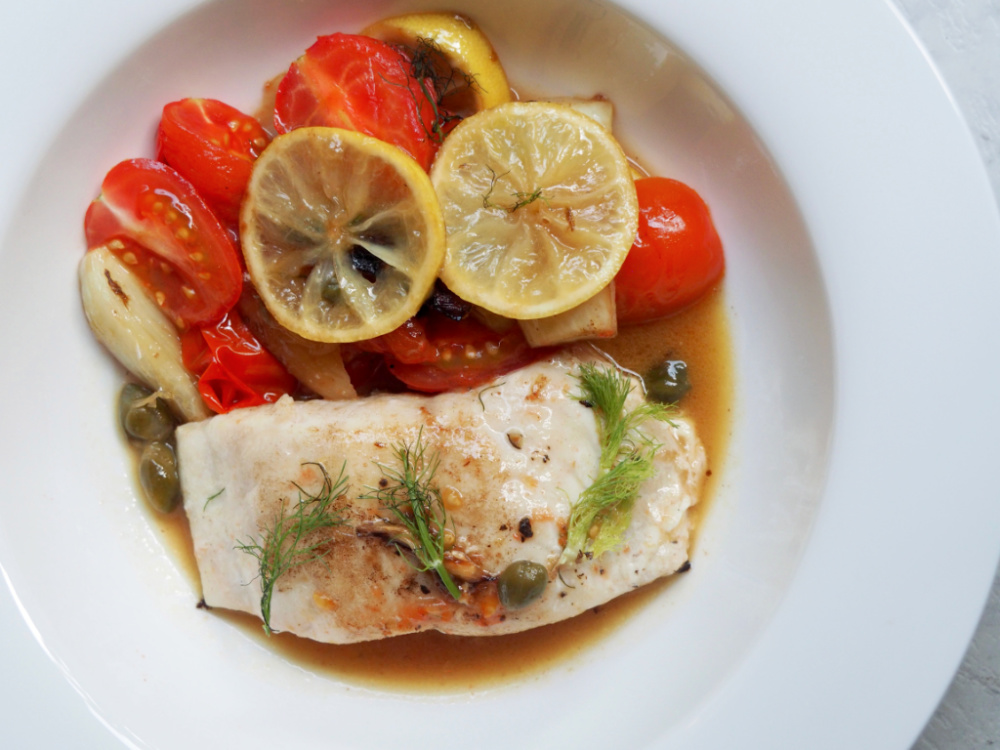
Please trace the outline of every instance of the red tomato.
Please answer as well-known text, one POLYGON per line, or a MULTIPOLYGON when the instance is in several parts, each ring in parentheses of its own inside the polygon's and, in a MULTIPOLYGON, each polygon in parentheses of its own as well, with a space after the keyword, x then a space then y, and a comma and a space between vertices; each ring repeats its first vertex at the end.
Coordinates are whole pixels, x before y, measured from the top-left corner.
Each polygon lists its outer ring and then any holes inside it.
POLYGON ((478 386, 544 356, 550 350, 530 348, 516 325, 501 334, 472 318, 456 321, 439 314, 432 313, 412 320, 388 334, 357 344, 363 350, 383 354, 390 374, 412 389, 424 392, 437 392, 478 386))
POLYGON ((297 382, 273 356, 255 338, 235 310, 231 310, 221 321, 214 325, 188 331, 182 337, 182 351, 184 363, 188 370, 199 376, 198 387, 204 401, 214 412, 223 413, 236 409, 275 402, 281 395, 293 392, 297 382))
POLYGON ((222 220, 232 224, 238 224, 241 201, 251 174, 253 162, 269 142, 269 136, 255 119, 218 100, 189 98, 167 104, 164 108, 157 134, 157 158, 172 167, 195 186, 197 190, 222 220))
POLYGON ((721 279, 725 266, 722 245, 706 204, 693 189, 676 180, 655 177, 636 180, 640 214, 637 238, 615 279, 617 315, 620 323, 636 323, 666 316, 696 301, 721 279))
POLYGON ((180 329, 218 321, 238 300, 242 287, 242 274, 237 250, 226 231, 190 183, 167 165, 147 158, 121 162, 109 171, 103 182, 101 195, 90 204, 85 219, 85 232, 89 248, 106 245, 133 270, 180 329))
POLYGON ((303 126, 331 126, 361 132, 400 147, 428 170, 436 150, 436 144, 430 135, 434 122, 433 108, 417 82, 409 73, 410 62, 402 52, 387 44, 369 37, 337 33, 321 37, 291 66, 277 89, 275 105, 275 127, 280 134, 303 126))

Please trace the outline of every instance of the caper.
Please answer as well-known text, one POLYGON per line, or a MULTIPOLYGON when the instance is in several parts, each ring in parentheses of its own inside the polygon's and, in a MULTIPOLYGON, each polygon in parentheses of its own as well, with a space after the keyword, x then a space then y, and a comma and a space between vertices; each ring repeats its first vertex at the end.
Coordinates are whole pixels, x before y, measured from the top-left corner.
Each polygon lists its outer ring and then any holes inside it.
POLYGON ((159 398, 154 399, 134 404, 125 414, 124 425, 127 434, 135 438, 146 441, 163 440, 167 438, 173 433, 175 426, 174 418, 166 402, 159 398))
POLYGON ((645 375, 644 381, 648 398, 655 401, 668 404, 676 403, 684 397, 691 387, 688 376, 687 365, 683 360, 668 360, 658 365, 645 375))
POLYGON ((547 584, 548 574, 546 567, 538 563, 526 560, 519 560, 508 565, 498 578, 498 595, 503 606, 509 609, 518 609, 526 606, 541 596, 547 584))
POLYGON ((169 444, 159 441, 153 441, 146 444, 140 457, 139 466, 140 482, 148 501, 153 508, 164 513, 169 513, 177 507, 180 497, 180 487, 177 463, 173 450, 169 444))
POLYGON ((137 383, 126 383, 122 388, 119 395, 118 406, 118 410, 119 418, 123 428, 127 429, 125 424, 128 411, 138 402, 149 397, 153 392, 151 389, 144 385, 137 383))

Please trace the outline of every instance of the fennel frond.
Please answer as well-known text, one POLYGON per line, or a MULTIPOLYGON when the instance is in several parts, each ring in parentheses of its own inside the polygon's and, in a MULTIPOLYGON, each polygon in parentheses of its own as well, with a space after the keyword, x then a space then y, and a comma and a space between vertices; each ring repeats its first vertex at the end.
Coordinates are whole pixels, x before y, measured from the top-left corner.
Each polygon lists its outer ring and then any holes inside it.
POLYGON ((628 377, 612 366, 602 367, 589 363, 581 365, 578 377, 582 391, 580 399, 593 407, 597 419, 601 449, 597 475, 591 485, 584 490, 572 507, 567 532, 567 542, 561 557, 560 563, 572 562, 581 554, 597 556, 620 545, 631 520, 632 511, 640 485, 654 473, 653 458, 657 446, 638 429, 648 419, 668 421, 673 410, 670 405, 646 402, 628 411, 625 404, 633 386, 628 377))
POLYGON ((334 501, 343 496, 347 486, 346 463, 342 466, 336 481, 332 480, 325 467, 320 463, 306 462, 319 468, 322 475, 322 484, 317 492, 311 493, 295 483, 299 496, 291 512, 286 514, 286 501, 282 501, 271 528, 263 533, 260 539, 237 543, 236 548, 257 558, 259 565, 259 578, 261 586, 261 615, 265 632, 270 635, 271 602, 275 586, 279 578, 290 570, 323 557, 322 547, 328 542, 327 537, 307 539, 312 532, 341 525, 345 522, 340 509, 333 506, 334 501))

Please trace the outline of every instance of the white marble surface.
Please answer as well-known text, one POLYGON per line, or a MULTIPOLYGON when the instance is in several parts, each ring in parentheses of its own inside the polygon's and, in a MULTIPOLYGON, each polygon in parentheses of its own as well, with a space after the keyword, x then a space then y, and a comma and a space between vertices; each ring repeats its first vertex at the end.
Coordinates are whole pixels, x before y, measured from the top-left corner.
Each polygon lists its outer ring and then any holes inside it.
MULTIPOLYGON (((893 0, 918 37, 941 74, 966 120, 985 163, 995 193, 1000 199, 1000 0, 893 0)), ((976 750, 1000 746, 1000 575, 998 571, 982 619, 962 665, 938 708, 914 746, 914 750, 976 750)))

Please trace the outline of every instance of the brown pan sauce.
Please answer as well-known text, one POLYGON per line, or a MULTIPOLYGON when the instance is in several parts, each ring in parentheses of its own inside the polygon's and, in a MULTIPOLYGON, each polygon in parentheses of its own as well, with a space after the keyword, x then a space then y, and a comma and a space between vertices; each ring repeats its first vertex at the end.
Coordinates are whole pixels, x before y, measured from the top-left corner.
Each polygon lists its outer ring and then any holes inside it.
MULTIPOLYGON (((211 614, 225 618, 285 657, 309 669, 367 687, 408 692, 465 692, 520 680, 577 657, 653 599, 666 593, 672 578, 667 578, 562 622, 511 635, 480 637, 461 637, 429 632, 352 645, 322 644, 288 634, 264 635, 258 617, 215 609, 211 614)), ((710 505, 718 484, 731 428, 733 385, 733 364, 724 295, 719 288, 688 309, 666 319, 624 329, 617 338, 599 342, 599 346, 624 367, 640 374, 668 358, 686 360, 692 388, 681 403, 682 411, 694 421, 708 456, 708 480, 694 519, 695 529, 710 505)), ((201 589, 186 517, 181 510, 167 516, 149 515, 162 531, 196 593, 201 589)))

